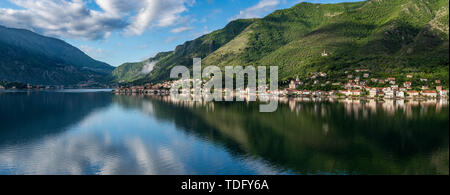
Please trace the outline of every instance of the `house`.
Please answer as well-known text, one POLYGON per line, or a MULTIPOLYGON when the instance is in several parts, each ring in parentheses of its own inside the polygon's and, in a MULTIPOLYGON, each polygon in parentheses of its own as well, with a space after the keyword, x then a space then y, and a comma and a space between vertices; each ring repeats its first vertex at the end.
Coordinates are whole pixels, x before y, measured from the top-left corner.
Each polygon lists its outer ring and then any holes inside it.
POLYGON ((400 88, 399 87, 398 85, 392 85, 391 88, 396 91, 400 88))
POLYGON ((401 91, 398 91, 396 95, 396 96, 400 98, 404 98, 405 96, 405 92, 401 91))
POLYGON ((413 78, 413 75, 411 74, 407 74, 406 77, 409 78, 413 78))
POLYGON ((406 82, 402 85, 406 88, 411 88, 412 84, 411 82, 406 82))
POLYGON ((5 89, 5 87, 1 85, 0 86, 0 90, 5 89))
POLYGON ((323 92, 319 90, 320 91, 315 91, 313 92, 313 96, 319 97, 323 95, 323 92))
POLYGON ((353 75, 348 75, 347 77, 348 79, 352 79, 353 77, 353 75))
POLYGON ((415 91, 408 91, 407 94, 411 97, 415 97, 419 96, 419 92, 415 91))
POLYGON ((352 90, 351 92, 353 96, 361 96, 362 94, 361 90, 352 90))
POLYGON ((292 80, 289 85, 289 89, 297 89, 298 86, 294 80, 292 80))
POLYGON ((420 81, 423 82, 427 82, 428 80, 429 79, 421 78, 420 81))
POLYGON ((426 90, 430 88, 427 86, 422 86, 421 88, 422 90, 426 90))
POLYGON ((344 95, 347 96, 351 96, 351 91, 349 90, 340 90, 339 93, 344 95))
POLYGON ((287 91, 289 96, 293 96, 301 94, 299 92, 299 90, 293 89, 292 89, 288 89, 287 91))
POLYGON ((387 98, 395 98, 396 96, 395 91, 389 88, 387 88, 389 89, 384 91, 386 99, 387 98))
POLYGON ((392 81, 396 81, 396 79, 394 78, 387 78, 387 80, 385 80, 391 82, 392 81))
POLYGON ((378 81, 378 79, 377 78, 373 78, 370 80, 374 83, 377 83, 378 81))
POLYGON ((332 90, 333 91, 329 91, 328 94, 330 96, 336 96, 338 93, 338 91, 332 90))
POLYGON ((440 84, 442 82, 440 80, 436 80, 435 83, 436 84, 440 84))
POLYGON ((314 82, 314 86, 315 85, 319 84, 319 80, 315 80, 314 82))
POLYGON ((369 92, 369 97, 373 97, 372 98, 376 97, 381 90, 379 88, 373 87, 375 88, 371 88, 369 92))
POLYGON ((436 91, 430 90, 426 90, 425 92, 424 90, 421 94, 426 97, 432 98, 436 98, 438 94, 437 93, 436 91))
POLYGON ((333 86, 341 86, 341 83, 339 82, 335 83, 332 83, 333 86))
POLYGON ((327 75, 327 73, 320 72, 319 75, 322 77, 326 77, 327 75))
POLYGON ((370 74, 368 73, 366 73, 362 76, 365 78, 369 78, 370 76, 370 74))
POLYGON ((443 89, 443 87, 441 86, 436 86, 436 90, 438 91, 442 91, 443 89))
POLYGON ((448 97, 448 90, 440 90, 442 91, 438 91, 440 92, 440 96, 443 97, 448 97))
POLYGON ((345 85, 345 89, 349 89, 353 88, 354 85, 351 83, 346 83, 345 85))

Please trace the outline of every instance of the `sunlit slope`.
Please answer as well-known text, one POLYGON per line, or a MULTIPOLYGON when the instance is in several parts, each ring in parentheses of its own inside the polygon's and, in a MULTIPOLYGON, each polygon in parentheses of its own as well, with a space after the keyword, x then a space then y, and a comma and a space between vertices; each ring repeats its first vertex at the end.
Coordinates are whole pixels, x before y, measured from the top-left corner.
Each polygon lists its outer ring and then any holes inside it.
POLYGON ((446 0, 374 0, 353 3, 323 4, 301 3, 291 8, 277 11, 261 19, 245 20, 239 20, 231 23, 223 29, 177 47, 175 51, 159 62, 152 73, 138 82, 155 82, 167 80, 171 68, 177 65, 192 66, 192 58, 197 57, 203 58, 203 65, 233 66, 237 65, 274 66, 279 66, 281 80, 285 80, 299 76, 304 79, 312 72, 322 71, 329 73, 329 81, 339 81, 343 76, 345 71, 357 68, 370 68, 374 75, 385 76, 400 76, 407 72, 414 72, 430 79, 439 79, 448 85, 449 56, 448 51, 449 34, 448 29, 448 14, 449 4, 446 0))

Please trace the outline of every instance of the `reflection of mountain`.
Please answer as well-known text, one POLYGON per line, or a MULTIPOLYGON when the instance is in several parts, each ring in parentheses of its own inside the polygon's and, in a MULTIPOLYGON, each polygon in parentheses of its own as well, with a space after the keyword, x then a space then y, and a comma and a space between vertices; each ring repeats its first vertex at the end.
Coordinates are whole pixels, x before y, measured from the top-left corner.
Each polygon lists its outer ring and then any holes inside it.
POLYGON ((420 107, 411 108, 413 115, 407 117, 402 110, 397 110, 393 113, 379 109, 371 113, 368 108, 360 105, 350 105, 326 103, 303 103, 297 106, 297 114, 292 113, 287 105, 281 105, 276 113, 264 114, 258 113, 258 104, 218 103, 208 106, 198 106, 193 109, 191 105, 171 104, 160 100, 125 96, 115 96, 114 101, 127 108, 141 109, 159 119, 173 122, 182 129, 209 141, 223 145, 234 154, 244 154, 262 158, 277 166, 299 173, 340 173, 383 174, 448 174, 449 157, 448 142, 449 133, 448 112, 448 106, 437 113, 432 108, 420 107))
POLYGON ((0 93, 0 111, 0 145, 11 141, 18 142, 21 140, 28 140, 62 132, 72 125, 77 123, 96 110, 108 106, 111 102, 111 96, 107 93, 66 93, 38 92, 31 95, 24 93, 0 93))

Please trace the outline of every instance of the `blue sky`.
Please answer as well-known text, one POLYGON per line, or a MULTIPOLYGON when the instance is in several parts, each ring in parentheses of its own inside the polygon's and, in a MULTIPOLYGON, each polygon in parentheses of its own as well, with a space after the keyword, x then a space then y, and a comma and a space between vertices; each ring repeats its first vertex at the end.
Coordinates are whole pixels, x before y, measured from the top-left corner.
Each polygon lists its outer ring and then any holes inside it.
MULTIPOLYGON (((262 17, 278 9, 290 8, 302 0, 0 0, 0 25, 11 27, 28 29, 44 35, 60 38, 79 48, 95 59, 117 66, 123 63, 141 61, 152 56, 161 51, 171 51, 178 45, 215 30, 222 28, 233 19, 244 18, 262 17)), ((359 0, 310 0, 306 2, 323 3, 354 2, 359 0)))

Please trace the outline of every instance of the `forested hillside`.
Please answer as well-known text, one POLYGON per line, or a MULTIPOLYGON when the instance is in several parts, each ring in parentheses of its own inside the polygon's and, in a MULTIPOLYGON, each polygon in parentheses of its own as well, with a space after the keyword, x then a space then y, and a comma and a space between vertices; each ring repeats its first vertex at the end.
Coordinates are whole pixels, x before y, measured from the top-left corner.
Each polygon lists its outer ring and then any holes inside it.
POLYGON ((280 80, 288 80, 298 76, 303 79, 308 78, 313 72, 324 72, 328 74, 331 82, 346 81, 346 72, 360 68, 369 69, 375 77, 404 77, 405 73, 411 74, 430 79, 440 79, 448 87, 449 55, 449 26, 448 16, 449 2, 445 0, 372 0, 354 3, 324 4, 301 3, 291 8, 277 11, 261 19, 243 20, 234 21, 223 29, 178 46, 174 52, 159 60, 152 72, 146 76, 135 81, 135 83, 156 82, 167 80, 171 68, 176 65, 192 66, 192 58, 197 57, 203 58, 203 65, 233 66, 235 65, 280 66, 280 80))

